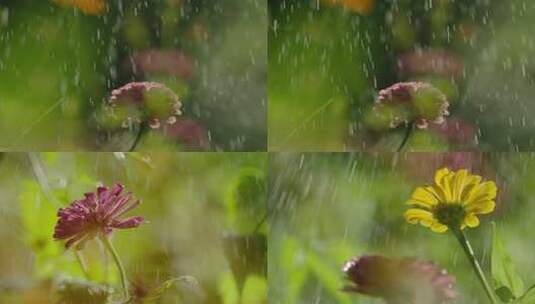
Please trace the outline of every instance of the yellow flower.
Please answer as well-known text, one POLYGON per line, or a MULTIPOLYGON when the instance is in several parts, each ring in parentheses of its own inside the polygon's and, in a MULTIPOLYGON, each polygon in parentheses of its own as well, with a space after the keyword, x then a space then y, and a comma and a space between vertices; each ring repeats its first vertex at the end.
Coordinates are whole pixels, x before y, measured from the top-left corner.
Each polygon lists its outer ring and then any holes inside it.
POLYGON ((91 15, 100 15, 104 13, 107 9, 107 4, 105 0, 51 0, 59 5, 66 6, 73 6, 78 8, 86 14, 91 15))
POLYGON ((411 208, 405 212, 404 216, 408 223, 415 224, 420 224, 431 229, 434 232, 442 233, 450 229, 457 231, 466 227, 477 227, 480 222, 477 215, 491 213, 495 208, 495 199, 497 191, 497 187, 493 181, 489 181, 481 182, 481 176, 470 174, 467 170, 451 171, 446 167, 437 171, 435 175, 434 185, 415 188, 416 189, 406 203, 416 208, 411 208))

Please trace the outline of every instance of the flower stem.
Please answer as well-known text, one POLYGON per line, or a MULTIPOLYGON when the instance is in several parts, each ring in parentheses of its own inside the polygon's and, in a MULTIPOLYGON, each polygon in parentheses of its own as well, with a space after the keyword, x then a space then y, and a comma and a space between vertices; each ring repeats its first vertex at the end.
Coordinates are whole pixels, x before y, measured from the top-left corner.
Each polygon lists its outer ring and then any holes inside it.
POLYGON ((88 270, 87 265, 83 256, 80 250, 74 250, 75 255, 80 266, 87 280, 91 280, 90 274, 89 274, 88 270))
POLYGON ((127 281, 125 270, 121 261, 109 237, 104 236, 100 238, 106 248, 111 254, 115 262, 120 273, 120 277, 125 299, 129 299, 129 294, 128 290, 127 281))
POLYGON ((139 127, 139 129, 137 133, 133 143, 129 150, 129 152, 131 152, 135 150, 139 143, 146 130, 146 128, 145 123, 142 122, 139 127))
POLYGON ((413 129, 413 123, 411 122, 406 124, 405 134, 403 139, 400 145, 397 149, 396 152, 401 152, 401 151, 408 141, 413 129))
POLYGON ((496 300, 494 292, 487 280, 483 271, 475 255, 470 243, 466 237, 465 233, 461 230, 457 230, 459 231, 454 231, 454 234, 464 251, 472 265, 491 303, 496 304, 499 302, 496 300))

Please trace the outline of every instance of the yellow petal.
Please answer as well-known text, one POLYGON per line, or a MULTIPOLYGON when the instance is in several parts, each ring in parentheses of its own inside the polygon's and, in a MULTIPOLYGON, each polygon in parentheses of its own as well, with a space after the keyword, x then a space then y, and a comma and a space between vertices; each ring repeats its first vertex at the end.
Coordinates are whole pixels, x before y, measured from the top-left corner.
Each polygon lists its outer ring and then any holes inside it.
POLYGON ((468 212, 476 214, 487 214, 492 212, 495 208, 495 203, 496 202, 488 200, 490 201, 481 201, 477 203, 473 204, 475 203, 470 204, 465 207, 466 212, 468 212))
POLYGON ((475 214, 471 213, 470 213, 466 215, 464 219, 464 224, 469 227, 477 227, 480 223, 479 219, 478 218, 475 214))
POLYGON ((480 184, 481 180, 481 176, 475 175, 469 175, 466 179, 466 183, 464 187, 461 192, 460 199, 460 201, 467 201, 468 197, 472 190, 480 184))
POLYGON ((427 188, 431 188, 432 189, 431 187, 418 187, 412 194, 410 199, 409 199, 407 203, 411 205, 414 205, 429 209, 436 205, 438 201, 434 194, 427 190, 427 188))
POLYGON ((420 223, 425 226, 429 227, 434 221, 433 215, 431 212, 420 209, 408 209, 404 214, 404 216, 407 222, 411 224, 415 224, 420 223))
POLYGON ((443 177, 449 174, 450 172, 451 171, 447 168, 444 168, 437 170, 435 174, 435 183, 438 185, 442 183, 442 181, 443 177))
POLYGON ((456 172, 455 173, 453 180, 453 199, 456 201, 460 201, 460 196, 461 198, 462 191, 466 183, 467 183, 468 171, 464 169, 463 169, 456 172))
POLYGON ((436 222, 430 227, 433 232, 442 233, 446 232, 448 229, 448 227, 447 226, 442 224, 438 222, 436 222))
POLYGON ((450 171, 446 168, 445 168, 438 170, 435 175, 435 182, 437 186, 437 188, 441 190, 441 193, 445 200, 445 202, 449 203, 454 201, 454 198, 452 194, 453 186, 454 188, 453 181, 454 176, 455 178, 455 173, 450 171))
POLYGON ((435 185, 431 186, 425 187, 427 191, 428 191, 434 195, 440 203, 441 202, 446 202, 446 198, 443 191, 442 190, 439 186, 435 185))
POLYGON ((464 203, 464 205, 478 204, 485 201, 494 200, 496 196, 497 190, 495 183, 491 181, 487 181, 476 186, 471 190, 467 197, 467 199, 464 203))

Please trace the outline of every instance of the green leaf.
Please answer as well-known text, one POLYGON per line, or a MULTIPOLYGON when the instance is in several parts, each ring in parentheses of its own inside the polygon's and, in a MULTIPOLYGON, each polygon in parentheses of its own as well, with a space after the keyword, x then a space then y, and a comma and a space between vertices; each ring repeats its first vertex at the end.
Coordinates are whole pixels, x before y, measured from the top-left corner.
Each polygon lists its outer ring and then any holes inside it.
POLYGON ((60 256, 63 251, 62 244, 53 240, 53 232, 56 219, 57 208, 43 196, 39 185, 33 181, 24 181, 20 198, 21 218, 24 229, 24 239, 26 243, 33 251, 35 255, 35 271, 37 277, 46 277, 51 275, 56 271, 54 261, 55 257, 60 256))
POLYGON ((509 302, 514 298, 522 296, 524 289, 524 284, 521 278, 516 271, 511 257, 506 250, 501 239, 495 223, 492 223, 493 231, 493 238, 491 258, 491 270, 494 283, 494 287, 497 294, 503 302, 509 302))
POLYGON ((535 285, 533 285, 527 290, 525 294, 521 296, 518 300, 513 303, 515 304, 534 304, 535 302, 535 285))
POLYGON ((248 167, 243 169, 230 185, 228 190, 226 211, 232 228, 242 233, 251 233, 257 229, 266 227, 263 218, 265 216, 266 196, 266 181, 263 171, 257 168, 248 167))
POLYGON ((515 297, 510 289, 504 286, 503 286, 496 289, 495 292, 498 296, 502 302, 508 303, 513 300, 515 299, 515 297))
POLYGON ((280 256, 280 269, 284 269, 284 272, 286 292, 283 303, 297 303, 300 298, 302 290, 309 275, 309 270, 306 263, 306 254, 297 240, 291 237, 281 240, 282 246, 279 252, 280 256))
POLYGON ((267 297, 267 293, 268 285, 266 278, 260 276, 252 275, 247 278, 242 293, 241 302, 242 304, 249 303, 268 303, 267 297))
POLYGON ((324 287, 331 295, 331 296, 337 300, 337 303, 346 304, 352 303, 350 297, 346 294, 340 291, 343 285, 343 280, 341 271, 337 267, 333 267, 326 263, 326 259, 318 255, 311 251, 307 253, 308 258, 307 263, 310 269, 315 275, 317 279, 321 282, 324 287))
POLYGON ((218 291, 221 297, 221 302, 224 304, 239 303, 239 293, 237 285, 231 272, 229 272, 224 274, 219 280, 218 285, 218 291))

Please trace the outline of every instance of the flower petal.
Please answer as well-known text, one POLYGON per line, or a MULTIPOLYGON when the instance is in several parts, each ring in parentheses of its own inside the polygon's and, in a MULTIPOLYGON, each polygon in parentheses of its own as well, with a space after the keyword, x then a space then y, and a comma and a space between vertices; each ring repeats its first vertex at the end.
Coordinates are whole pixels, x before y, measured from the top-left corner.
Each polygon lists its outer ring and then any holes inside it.
POLYGON ((481 176, 475 175, 470 175, 465 179, 467 179, 465 184, 460 194, 459 201, 464 202, 468 200, 468 197, 472 190, 480 184, 481 180, 481 176))
POLYGON ((410 199, 406 202, 409 203, 407 204, 414 205, 429 209, 438 204, 438 202, 437 198, 432 192, 428 191, 428 188, 433 189, 430 187, 418 187, 412 194, 410 199))
POLYGON ((433 232, 442 233, 446 232, 448 229, 448 227, 447 226, 442 224, 437 221, 430 227, 433 232))
POLYGON ((445 198, 445 202, 453 202, 454 199, 452 194, 453 182, 453 178, 455 175, 455 173, 446 168, 445 168, 438 170, 435 175, 435 182, 437 186, 437 189, 441 191, 441 196, 445 198))
POLYGON ((464 203, 464 205, 468 205, 477 204, 485 201, 494 200, 497 193, 497 189, 496 184, 492 181, 488 181, 480 184, 474 187, 470 192, 467 197, 467 199, 464 203))
POLYGON ((441 184, 444 177, 450 173, 450 170, 447 168, 443 168, 438 170, 437 170, 435 174, 435 182, 438 186, 439 185, 441 184))
POLYGON ((111 225, 112 227, 120 229, 125 229, 137 227, 144 221, 144 218, 140 216, 133 216, 135 217, 131 217, 120 220, 115 220, 111 225))
POLYGON ((415 224, 420 223, 425 226, 428 227, 434 222, 433 214, 430 212, 425 210, 419 209, 410 209, 405 212, 404 216, 407 222, 411 224, 415 224))
POLYGON ((468 171, 464 169, 462 169, 455 172, 453 180, 453 199, 456 201, 460 201, 461 194, 465 184, 466 184, 468 175, 468 171))
POLYGON ((496 204, 494 201, 489 200, 487 201, 481 201, 477 203, 473 203, 466 206, 465 209, 468 212, 476 214, 487 214, 492 212, 495 208, 496 204))
POLYGON ((471 213, 469 213, 465 216, 464 220, 464 224, 466 224, 466 226, 473 228, 479 226, 480 222, 478 218, 475 214, 471 213))

